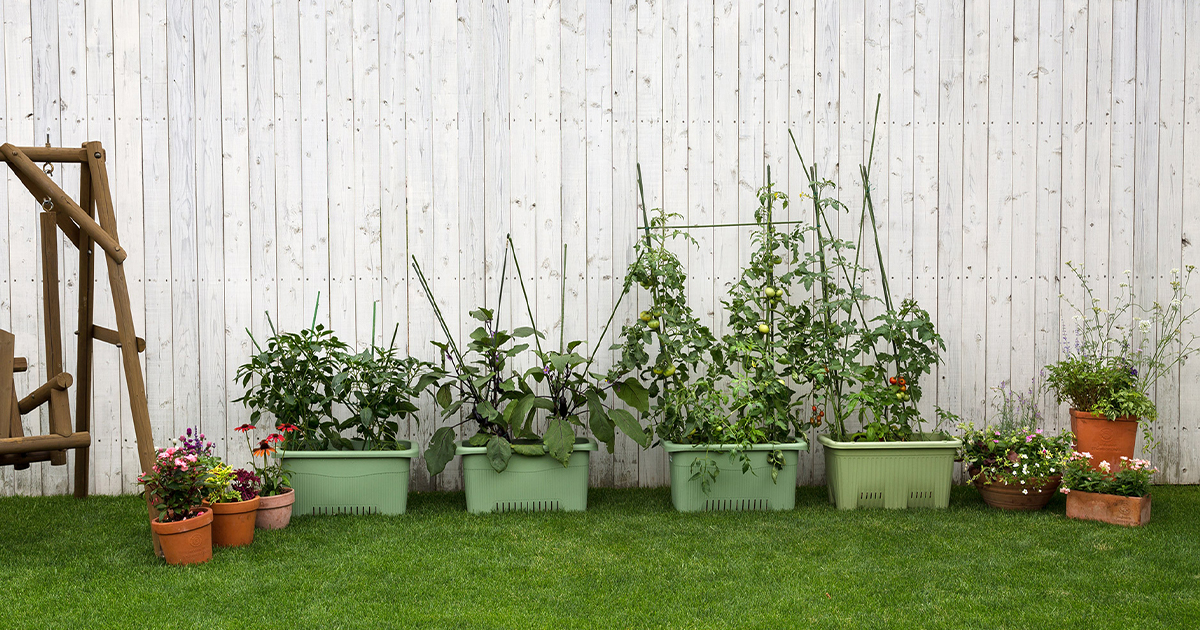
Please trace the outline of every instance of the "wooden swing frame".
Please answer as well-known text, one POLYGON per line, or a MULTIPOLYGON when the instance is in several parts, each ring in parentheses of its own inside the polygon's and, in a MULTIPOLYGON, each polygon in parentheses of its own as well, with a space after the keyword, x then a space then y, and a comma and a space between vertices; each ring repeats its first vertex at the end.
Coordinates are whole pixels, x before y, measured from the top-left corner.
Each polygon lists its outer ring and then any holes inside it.
POLYGON ((123 265, 128 253, 120 245, 102 143, 92 140, 78 149, 63 147, 16 147, 7 143, 0 145, 0 161, 6 162, 23 185, 44 205, 40 217, 46 373, 53 376, 26 397, 18 400, 10 373, 27 370, 26 359, 14 357, 14 336, 0 329, 0 466, 11 465, 18 469, 28 468, 31 462, 50 461, 52 465, 66 465, 66 449, 76 450, 74 495, 82 499, 88 493, 93 342, 97 340, 117 346, 121 351, 141 470, 148 471, 154 463, 155 453, 143 375, 138 355, 145 350, 145 340, 136 337, 123 265), (79 294, 76 378, 63 371, 61 318, 59 298, 58 231, 79 249, 79 294), (116 320, 116 331, 93 324, 94 307, 95 249, 97 245, 105 255, 116 320), (35 162, 81 164, 79 203, 62 190, 35 162), (50 435, 24 436, 20 417, 48 403, 50 435), (76 389, 76 419, 72 430, 67 390, 74 382, 76 389))

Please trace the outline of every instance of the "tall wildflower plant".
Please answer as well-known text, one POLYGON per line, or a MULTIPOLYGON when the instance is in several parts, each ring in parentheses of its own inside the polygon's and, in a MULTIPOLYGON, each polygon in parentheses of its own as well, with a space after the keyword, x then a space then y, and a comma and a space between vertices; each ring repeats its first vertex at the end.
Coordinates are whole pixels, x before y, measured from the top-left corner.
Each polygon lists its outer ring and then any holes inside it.
MULTIPOLYGON (((1068 260, 1067 265, 1083 288, 1085 305, 1067 302, 1073 313, 1075 337, 1073 344, 1064 330, 1062 359, 1046 368, 1049 373, 1048 382, 1060 403, 1066 402, 1076 410, 1104 415, 1109 418, 1132 417, 1152 421, 1157 418, 1157 408, 1150 395, 1157 382, 1187 360, 1196 349, 1197 335, 1184 333, 1184 326, 1192 320, 1200 309, 1188 309, 1184 307, 1195 266, 1171 270, 1171 297, 1167 303, 1154 302, 1149 306, 1142 306, 1130 283, 1131 272, 1127 271, 1112 305, 1108 308, 1097 296, 1082 267, 1068 260)), ((1143 423, 1144 449, 1148 451, 1154 447, 1153 437, 1148 423, 1143 423)))

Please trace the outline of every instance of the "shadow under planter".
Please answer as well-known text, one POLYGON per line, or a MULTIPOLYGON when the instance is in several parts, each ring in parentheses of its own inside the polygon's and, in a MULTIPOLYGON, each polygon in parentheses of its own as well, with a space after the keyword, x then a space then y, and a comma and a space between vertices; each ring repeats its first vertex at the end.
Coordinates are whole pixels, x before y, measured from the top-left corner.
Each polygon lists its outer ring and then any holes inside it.
POLYGON ((479 513, 514 511, 586 511, 587 504, 590 452, 598 450, 597 443, 589 438, 577 438, 567 466, 549 455, 527 456, 513 453, 505 470, 498 473, 491 466, 485 447, 474 447, 460 441, 456 453, 461 456, 464 487, 468 512, 479 513))
POLYGON ((672 502, 676 510, 683 512, 705 511, 794 510, 796 493, 796 471, 799 451, 808 451, 810 445, 798 437, 796 442, 773 444, 760 444, 747 447, 731 444, 679 444, 664 440, 662 445, 669 458, 672 502), (692 464, 699 461, 703 466, 715 465, 719 473, 710 481, 707 494, 701 477, 693 479, 692 464), (772 466, 767 459, 772 451, 781 451, 784 463, 776 479, 772 479, 772 466), (736 449, 741 450, 750 460, 750 470, 743 473, 743 461, 739 459, 730 460, 730 452, 736 449))
POLYGON ((362 514, 403 514, 406 510, 411 461, 417 454, 417 449, 409 441, 401 441, 401 450, 339 451, 284 451, 283 466, 291 471, 289 478, 295 497, 293 515, 362 514))
POLYGON ((943 508, 948 506, 952 479, 953 463, 962 441, 929 434, 920 434, 906 442, 840 442, 823 435, 817 437, 824 448, 828 493, 831 501, 839 509, 849 510, 864 507, 879 507, 897 509, 918 507, 943 508))

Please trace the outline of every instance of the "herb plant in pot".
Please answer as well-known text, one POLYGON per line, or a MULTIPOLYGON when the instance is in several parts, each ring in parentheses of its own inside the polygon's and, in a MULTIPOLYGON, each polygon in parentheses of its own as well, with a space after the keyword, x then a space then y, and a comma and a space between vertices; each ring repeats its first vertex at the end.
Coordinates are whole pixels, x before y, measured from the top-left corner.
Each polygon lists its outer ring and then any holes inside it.
POLYGON ((289 471, 284 469, 279 456, 273 464, 269 460, 284 440, 283 435, 296 429, 295 425, 283 424, 276 426, 279 432, 270 434, 256 444, 251 441, 250 432, 256 428, 251 424, 244 424, 234 429, 245 434, 248 448, 251 452, 254 474, 260 479, 259 504, 255 517, 255 529, 283 529, 289 524, 295 499, 295 493, 290 484, 289 471), (258 457, 263 458, 261 467, 257 462, 258 457))
POLYGON ((675 216, 656 208, 652 219, 644 215, 645 235, 636 245, 638 254, 627 273, 626 290, 635 282, 650 292, 650 307, 634 325, 623 327, 619 369, 637 372, 645 382, 652 402, 650 418, 669 460, 673 506, 680 511, 740 510, 786 510, 794 508, 797 455, 809 445, 791 432, 799 404, 794 391, 784 381, 791 371, 789 346, 794 319, 801 313, 789 304, 790 274, 782 270, 783 256, 794 257, 798 254, 794 235, 776 230, 772 215, 776 203, 786 204, 786 199, 768 184, 759 194, 762 205, 756 214, 758 226, 753 238, 759 246, 725 304, 729 313, 731 334, 721 343, 700 323, 687 302, 686 273, 677 256, 666 246, 672 238, 695 244, 686 233, 665 227, 675 216), (723 391, 722 384, 732 381, 732 396, 723 391))
POLYGON ((959 424, 963 431, 961 455, 971 480, 987 504, 998 509, 1030 511, 1044 509, 1059 487, 1067 459, 1072 451, 1073 434, 1066 432, 1049 436, 1039 426, 1042 420, 1038 402, 1044 399, 1041 381, 1035 379, 1028 391, 1014 391, 1006 382, 995 388, 993 422, 977 429, 973 425, 959 424))
POLYGON ((241 469, 236 470, 225 464, 220 464, 209 470, 207 484, 209 488, 206 500, 213 513, 212 544, 219 547, 236 547, 250 545, 254 540, 255 521, 260 501, 258 491, 261 480, 254 473, 241 469))
POLYGON ((1081 267, 1069 262, 1068 266, 1082 285, 1087 303, 1083 308, 1074 304, 1077 340, 1071 346, 1064 337, 1064 354, 1061 360, 1049 367, 1049 383, 1061 401, 1069 403, 1072 429, 1077 439, 1076 450, 1092 454, 1091 466, 1097 469, 1100 461, 1116 462, 1134 457, 1139 421, 1142 426, 1144 452, 1150 452, 1154 445, 1150 424, 1156 417, 1157 409, 1149 394, 1158 380, 1168 374, 1195 350, 1196 336, 1183 339, 1183 326, 1196 315, 1197 310, 1185 310, 1183 306, 1194 267, 1189 266, 1183 274, 1177 269, 1171 271, 1171 302, 1144 307, 1132 290, 1128 270, 1112 310, 1102 307, 1081 267))
POLYGON ((206 562, 212 558, 212 528, 213 516, 211 508, 201 506, 207 489, 208 471, 195 454, 181 451, 177 446, 163 449, 159 449, 152 469, 138 478, 158 515, 150 523, 153 534, 157 536, 165 560, 170 564, 184 565, 206 562))
POLYGON ((436 397, 446 419, 463 412, 465 419, 436 431, 424 456, 430 474, 438 475, 455 455, 461 456, 467 508, 472 513, 517 510, 586 510, 590 452, 598 449, 596 441, 576 434, 587 428, 611 450, 618 428, 644 446, 649 443, 649 436, 630 412, 608 404, 610 391, 642 412, 646 407, 646 392, 635 379, 615 380, 589 370, 595 362, 595 351, 586 356, 577 352, 583 341, 567 341, 560 335, 558 350, 546 350, 522 284, 522 290, 533 326, 506 331, 500 327, 496 310, 478 307, 469 314, 480 323, 464 346, 457 343, 436 302, 418 263, 412 263, 446 337, 446 342, 433 342, 442 352, 445 363, 433 372, 442 382, 436 397), (513 368, 513 361, 527 352, 536 360, 535 366, 522 373, 513 368), (464 441, 457 441, 456 428, 467 423, 476 424, 477 432, 464 441), (543 411, 546 418, 545 430, 539 433, 534 419, 543 411), (519 340, 533 338, 533 348, 519 340))
POLYGON ((868 508, 947 507, 949 500, 954 460, 961 442, 936 429, 925 433, 918 404, 922 396, 921 378, 931 372, 945 346, 927 312, 910 298, 897 305, 892 298, 878 236, 868 165, 860 167, 864 196, 857 243, 835 237, 832 226, 846 206, 825 192, 835 184, 818 178, 817 167, 805 165, 793 138, 794 147, 808 176, 812 211, 811 237, 814 251, 792 270, 803 287, 812 287, 810 328, 800 336, 798 360, 811 384, 815 408, 830 415, 829 433, 818 437, 824 452, 829 499, 840 509, 868 508), (866 234, 871 230, 883 300, 864 292, 867 269, 862 261, 866 234), (882 314, 869 318, 867 311, 882 300, 882 314))
POLYGON ((1115 466, 1106 460, 1101 460, 1095 469, 1091 464, 1094 454, 1085 452, 1074 452, 1069 458, 1060 491, 1067 495, 1066 513, 1069 518, 1098 521, 1125 526, 1140 526, 1149 522, 1151 515, 1151 484, 1153 474, 1158 472, 1149 461, 1122 457, 1115 466))

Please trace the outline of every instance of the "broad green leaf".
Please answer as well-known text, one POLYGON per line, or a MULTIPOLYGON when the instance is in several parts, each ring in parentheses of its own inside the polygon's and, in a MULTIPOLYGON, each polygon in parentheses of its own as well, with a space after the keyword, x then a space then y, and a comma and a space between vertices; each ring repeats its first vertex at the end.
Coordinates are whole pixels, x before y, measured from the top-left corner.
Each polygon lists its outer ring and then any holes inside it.
POLYGON ((500 417, 500 413, 494 408, 490 402, 486 400, 483 400, 478 403, 476 410, 491 422, 500 417))
POLYGON ((494 470, 499 473, 504 471, 507 467, 512 451, 510 443, 502 437, 493 435, 488 440, 486 449, 489 462, 494 470))
POLYGON ((533 457, 540 456, 545 454, 545 448, 543 444, 512 444, 512 451, 520 455, 533 457))
POLYGON ((610 417, 614 424, 623 432, 644 448, 648 447, 650 443, 650 437, 635 418, 628 412, 623 409, 615 408, 610 411, 610 417))
POLYGON ((481 447, 486 445, 490 436, 484 433, 476 433, 468 439, 467 444, 473 447, 481 447))
POLYGON ((537 334, 536 330, 530 327, 518 327, 511 332, 514 337, 527 337, 532 335, 537 334))
POLYGON ((617 384, 614 389, 620 399, 643 414, 649 411, 649 395, 646 389, 636 378, 631 377, 617 384))
POLYGON ((436 475, 443 471, 448 462, 453 459, 456 450, 454 429, 447 427, 442 427, 435 432, 428 448, 425 452, 425 458, 427 469, 431 475, 436 475))
POLYGON ((544 440, 546 452, 566 466, 568 465, 570 456, 574 448, 575 436, 569 422, 561 418, 552 418, 547 427, 544 440))
POLYGON ((439 389, 436 395, 436 401, 443 409, 447 409, 450 405, 452 396, 451 391, 450 384, 447 383, 442 385, 439 389))
POLYGON ((589 427, 596 438, 606 445, 610 453, 613 452, 615 437, 614 425, 608 415, 604 406, 595 391, 589 390, 587 394, 589 413, 589 427))

